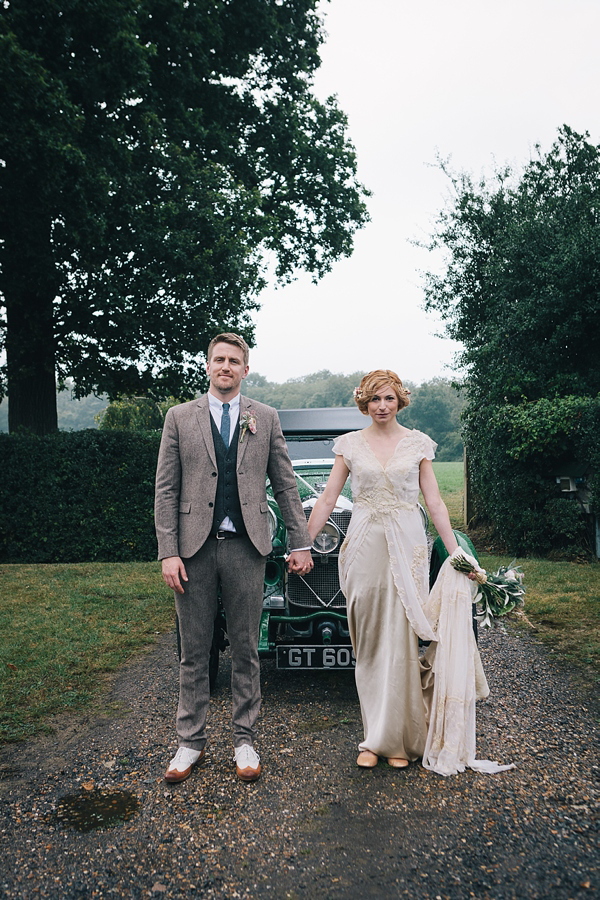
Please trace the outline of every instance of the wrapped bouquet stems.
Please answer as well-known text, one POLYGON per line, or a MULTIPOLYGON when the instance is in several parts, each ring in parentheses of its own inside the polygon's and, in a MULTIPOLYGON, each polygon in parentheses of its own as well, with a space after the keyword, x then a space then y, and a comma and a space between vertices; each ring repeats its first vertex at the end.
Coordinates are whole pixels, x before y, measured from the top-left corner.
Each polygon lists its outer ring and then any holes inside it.
POLYGON ((474 573, 478 588, 474 601, 477 606, 477 618, 482 627, 490 627, 495 620, 510 613, 519 607, 523 606, 525 590, 523 583, 524 575, 520 568, 512 563, 508 566, 501 566, 493 575, 478 568, 463 555, 458 553, 451 558, 451 564, 457 571, 468 575, 474 573))

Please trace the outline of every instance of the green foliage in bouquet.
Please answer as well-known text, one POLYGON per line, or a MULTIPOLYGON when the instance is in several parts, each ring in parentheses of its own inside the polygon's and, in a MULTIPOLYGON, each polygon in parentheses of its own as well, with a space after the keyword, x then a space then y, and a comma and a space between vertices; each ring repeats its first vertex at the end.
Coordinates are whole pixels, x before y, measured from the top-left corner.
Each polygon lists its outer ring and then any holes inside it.
POLYGON ((457 556, 451 559, 451 565, 459 572, 466 574, 475 573, 478 589, 474 602, 477 607, 477 620, 482 627, 491 627, 495 620, 512 612, 517 608, 523 606, 525 590, 523 583, 524 575, 520 567, 512 563, 508 566, 501 566, 493 575, 477 568, 463 556, 457 556))

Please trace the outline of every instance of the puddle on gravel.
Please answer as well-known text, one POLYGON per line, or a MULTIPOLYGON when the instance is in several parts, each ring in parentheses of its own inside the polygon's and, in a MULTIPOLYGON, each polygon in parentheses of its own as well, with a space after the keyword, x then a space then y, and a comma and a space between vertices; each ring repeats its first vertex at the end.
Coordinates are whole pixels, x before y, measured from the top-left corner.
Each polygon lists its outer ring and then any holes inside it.
POLYGON ((55 819, 63 825, 81 832, 88 832, 96 829, 112 827, 128 820, 136 813, 139 807, 139 801, 136 796, 127 791, 107 790, 81 791, 64 797, 59 801, 54 815, 55 819))

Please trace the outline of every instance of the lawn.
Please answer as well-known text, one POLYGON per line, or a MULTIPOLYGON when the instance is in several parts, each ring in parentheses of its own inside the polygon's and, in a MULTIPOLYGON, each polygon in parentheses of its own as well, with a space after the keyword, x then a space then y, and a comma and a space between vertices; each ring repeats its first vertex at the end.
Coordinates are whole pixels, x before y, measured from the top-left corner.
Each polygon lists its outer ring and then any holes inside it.
MULTIPOLYGON (((0 565, 0 741, 17 741, 43 728, 51 715, 91 704, 109 674, 175 624, 172 594, 163 585, 158 562, 146 563, 37 565, 0 565)), ((525 612, 540 637, 559 656, 573 665, 589 681, 600 679, 600 565, 530 559, 519 560, 524 570, 527 590, 525 612)), ((437 477, 454 526, 462 529, 462 463, 434 463, 437 477)), ((480 562, 489 571, 511 560, 480 554, 480 562)))
POLYGON ((439 487, 449 512, 452 525, 460 530, 464 530, 464 512, 463 508, 464 486, 464 469, 462 460, 457 462, 434 462, 433 467, 439 487))
POLYGON ((34 733, 48 716, 69 708, 76 708, 88 703, 107 674, 114 671, 135 652, 153 642, 157 634, 174 627, 173 594, 164 587, 158 562, 126 564, 0 565, 0 740, 15 740, 34 733))
MULTIPOLYGON (((515 561, 522 566, 525 576, 526 593, 524 612, 536 629, 537 636, 563 659, 574 664, 583 678, 590 683, 600 681, 600 562, 584 563, 527 558, 515 561)), ((495 571, 500 565, 512 562, 510 558, 480 554, 480 563, 489 571, 495 571)), ((521 627, 531 627, 526 623, 521 621, 521 627)))

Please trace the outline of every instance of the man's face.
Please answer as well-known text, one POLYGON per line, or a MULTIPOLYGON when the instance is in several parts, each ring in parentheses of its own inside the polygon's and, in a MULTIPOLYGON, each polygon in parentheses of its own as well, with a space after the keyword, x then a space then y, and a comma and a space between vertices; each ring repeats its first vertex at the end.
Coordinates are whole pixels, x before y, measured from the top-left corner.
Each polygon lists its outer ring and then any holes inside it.
POLYGON ((218 342, 213 348, 211 357, 207 364, 207 374, 209 375, 211 392, 220 399, 226 401, 228 397, 233 397, 238 394, 242 379, 248 374, 249 368, 244 362, 244 356, 242 350, 236 346, 225 342, 218 342))

